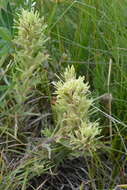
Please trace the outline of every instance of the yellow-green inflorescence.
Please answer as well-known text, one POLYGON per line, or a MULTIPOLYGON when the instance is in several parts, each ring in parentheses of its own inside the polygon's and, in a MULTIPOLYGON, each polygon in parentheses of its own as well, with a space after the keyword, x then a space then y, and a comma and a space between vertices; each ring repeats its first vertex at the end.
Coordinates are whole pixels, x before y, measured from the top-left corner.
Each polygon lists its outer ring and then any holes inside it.
POLYGON ((18 20, 15 21, 15 26, 17 30, 17 34, 15 38, 14 39, 15 50, 14 55, 14 59, 16 67, 16 71, 14 74, 13 79, 15 83, 14 90, 15 88, 16 93, 15 93, 17 101, 21 104, 23 102, 24 102, 26 96, 31 93, 31 89, 35 86, 40 82, 40 78, 39 72, 40 68, 43 69, 43 64, 42 64, 48 57, 48 56, 45 52, 45 44, 48 38, 45 35, 45 31, 47 26, 44 21, 44 17, 40 18, 38 12, 33 10, 30 11, 22 9, 21 14, 18 15, 18 20))
MULTIPOLYGON (((18 30, 18 32, 17 36, 14 41, 17 46, 16 51, 17 49, 16 53, 19 60, 19 56, 22 62, 25 61, 31 61, 34 57, 34 59, 37 58, 40 63, 40 59, 42 62, 44 58, 47 58, 44 55, 45 41, 46 43, 47 39, 44 33, 47 26, 44 22, 44 17, 40 18, 38 12, 33 10, 29 11, 23 9, 21 15, 20 13, 18 21, 15 22, 18 30)), ((32 64, 32 63, 33 62, 29 63, 32 64)), ((26 68, 26 65, 25 66, 26 68)))
POLYGON ((95 151, 97 147, 98 143, 98 135, 100 134, 100 130, 99 126, 97 122, 90 122, 89 117, 89 110, 93 102, 92 98, 89 98, 89 87, 88 83, 84 83, 84 77, 82 77, 76 78, 75 68, 72 66, 66 69, 63 76, 62 77, 59 82, 55 83, 57 99, 54 109, 56 113, 56 117, 58 125, 56 132, 57 140, 60 143, 68 145, 71 149, 76 151, 85 152, 86 150, 91 151, 95 151))

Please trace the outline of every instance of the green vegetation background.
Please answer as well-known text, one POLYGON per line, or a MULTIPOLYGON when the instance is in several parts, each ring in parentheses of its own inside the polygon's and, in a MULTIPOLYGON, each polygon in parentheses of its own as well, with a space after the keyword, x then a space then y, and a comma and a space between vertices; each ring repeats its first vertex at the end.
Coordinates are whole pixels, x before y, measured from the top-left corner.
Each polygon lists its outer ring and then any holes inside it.
MULTIPOLYGON (((85 75, 85 80, 89 82, 94 100, 94 105, 97 111, 91 116, 93 120, 101 118, 99 122, 102 126, 103 141, 104 145, 103 150, 96 153, 92 158, 86 159, 88 176, 90 181, 89 183, 92 189, 104 189, 108 182, 108 188, 114 188, 117 184, 127 184, 127 176, 126 169, 127 165, 126 160, 127 150, 126 146, 127 138, 127 64, 127 0, 67 0, 63 1, 47 0, 1 0, 0 3, 0 119, 0 141, 1 145, 0 168, 0 180, 2 183, 3 177, 8 170, 5 160, 9 160, 3 151, 3 145, 5 152, 10 152, 9 155, 12 156, 11 152, 15 152, 15 154, 19 154, 24 147, 22 148, 26 142, 24 140, 26 135, 32 134, 33 139, 39 131, 33 130, 34 125, 38 125, 41 121, 43 126, 52 125, 52 119, 46 119, 42 123, 44 113, 51 113, 51 109, 49 103, 53 101, 52 94, 54 90, 49 81, 56 80, 55 73, 60 75, 68 65, 74 65, 77 75, 85 75), (45 70, 38 70, 41 77, 36 90, 32 95, 35 95, 31 106, 27 105, 28 109, 27 113, 22 110, 16 109, 22 112, 21 126, 29 126, 24 133, 19 133, 17 139, 12 135, 15 129, 7 127, 12 125, 13 110, 11 114, 7 109, 6 101, 10 101, 9 97, 13 96, 12 93, 13 86, 8 85, 11 78, 14 74, 16 68, 10 70, 13 66, 11 61, 14 50, 12 40, 15 36, 16 30, 14 27, 14 19, 17 19, 17 13, 20 13, 21 8, 31 10, 33 6, 39 12, 40 16, 44 16, 45 22, 47 24, 46 35, 49 39, 46 43, 46 48, 49 59, 45 64, 45 70), (3 117, 8 116, 7 126, 3 126, 3 117), (39 99, 42 95, 47 98, 41 102, 39 99), (19 148, 13 145, 20 144, 19 148), (3 136, 6 130, 6 137, 3 136)), ((22 183, 22 190, 26 189, 27 180, 24 175, 24 180, 22 183)), ((81 184, 78 189, 86 188, 81 184)), ((1 189, 8 189, 1 185, 1 189)), ((9 105, 12 106, 14 102, 10 102, 9 105)), ((46 163, 49 168, 51 167, 46 163)))

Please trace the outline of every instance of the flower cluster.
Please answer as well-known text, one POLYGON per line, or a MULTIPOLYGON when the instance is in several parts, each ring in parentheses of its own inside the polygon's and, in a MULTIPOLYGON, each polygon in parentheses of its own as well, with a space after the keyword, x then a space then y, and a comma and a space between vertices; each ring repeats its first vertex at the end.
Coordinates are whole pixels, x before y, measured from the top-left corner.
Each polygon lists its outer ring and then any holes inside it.
POLYGON ((15 26, 17 30, 17 34, 15 38, 14 39, 15 48, 14 57, 16 67, 16 71, 14 74, 13 78, 15 85, 14 89, 15 89, 16 100, 21 104, 25 101, 28 94, 30 95, 31 94, 30 90, 37 86, 40 82, 40 78, 39 71, 40 69, 43 70, 43 66, 42 63, 46 60, 47 60, 48 56, 45 52, 45 44, 48 38, 45 35, 45 31, 47 26, 44 22, 44 17, 40 18, 38 12, 33 10, 29 11, 23 9, 19 15, 17 21, 15 21, 15 26))
MULTIPOLYGON (((27 62, 29 61, 31 65, 33 61, 32 59, 34 58, 34 61, 37 60, 40 62, 40 59, 42 62, 44 58, 47 58, 44 55, 45 41, 46 43, 47 39, 44 34, 45 30, 47 26, 44 22, 44 17, 40 18, 38 12, 34 12, 34 10, 30 11, 24 10, 23 8, 21 16, 20 14, 19 17, 18 21, 14 22, 16 23, 16 28, 18 29, 18 33, 16 38, 14 39, 14 43, 15 43, 17 47, 16 50, 16 56, 19 62, 19 57, 22 63, 27 62)), ((25 63, 25 67, 26 67, 26 63, 25 63)))
POLYGON ((89 117, 89 109, 93 102, 89 97, 90 92, 89 91, 89 87, 88 83, 84 83, 84 77, 82 77, 76 78, 75 68, 72 66, 66 69, 62 78, 59 82, 55 83, 57 99, 54 109, 56 113, 58 125, 56 132, 58 142, 60 142, 64 143, 68 142, 68 146, 70 146, 72 150, 77 150, 81 151, 90 150, 96 150, 97 141, 97 137, 100 133, 100 129, 97 122, 90 122, 89 117))

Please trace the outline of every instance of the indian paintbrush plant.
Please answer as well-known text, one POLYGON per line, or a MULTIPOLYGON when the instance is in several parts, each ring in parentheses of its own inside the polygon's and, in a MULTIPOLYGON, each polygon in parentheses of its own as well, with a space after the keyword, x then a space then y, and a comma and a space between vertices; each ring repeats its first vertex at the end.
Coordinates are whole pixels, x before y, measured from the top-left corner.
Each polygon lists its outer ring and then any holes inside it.
MULTIPOLYGON (((19 128, 26 128, 25 124, 24 119, 29 120, 29 113, 35 112, 35 116, 37 114, 33 104, 27 104, 28 100, 32 99, 36 96, 37 98, 38 85, 42 86, 43 82, 47 81, 46 74, 46 72, 44 72, 43 62, 48 59, 48 55, 45 52, 45 44, 48 38, 44 34, 47 26, 44 21, 44 17, 40 18, 38 12, 33 10, 29 11, 22 9, 20 15, 19 13, 18 18, 19 19, 15 20, 15 28, 16 34, 13 41, 14 45, 14 51, 13 55, 14 59, 12 69, 12 83, 13 87, 11 100, 12 98, 13 102, 13 108, 12 112, 14 115, 15 121, 15 130, 14 134, 17 139, 17 132, 19 128), (42 76, 41 72, 45 73, 42 76)), ((34 114, 31 115, 34 116, 34 114)))
POLYGON ((91 122, 89 116, 90 118, 90 109, 93 103, 93 102, 92 98, 89 98, 90 94, 89 87, 88 83, 84 83, 84 77, 79 76, 77 79, 76 76, 75 70, 73 66, 66 68, 64 74, 60 80, 56 83, 55 83, 57 99, 54 108, 56 115, 57 126, 55 130, 56 141, 61 144, 70 149, 73 155, 77 155, 79 152, 79 155, 85 154, 95 151, 98 146, 98 135, 99 137, 101 131, 98 122, 91 122))
POLYGON ((16 74, 15 72, 16 77, 14 77, 16 86, 15 89, 17 97, 17 101, 22 104, 24 100, 30 92, 33 87, 37 85, 38 82, 40 82, 39 79, 40 75, 38 75, 40 69, 44 69, 42 64, 48 57, 45 52, 45 44, 47 40, 47 38, 44 34, 45 31, 47 26, 44 22, 44 18, 40 18, 38 12, 33 10, 29 11, 23 9, 22 12, 17 21, 15 21, 15 26, 17 29, 17 35, 14 40, 15 48, 15 52, 14 56, 16 67, 16 74))
POLYGON ((37 106, 32 103, 28 104, 28 100, 34 99, 35 96, 38 97, 38 85, 43 86, 43 81, 45 84, 45 77, 47 82, 46 74, 45 74, 43 66, 44 61, 47 60, 48 56, 45 52, 45 44, 48 38, 45 35, 45 31, 47 26, 44 21, 44 17, 40 18, 38 12, 33 10, 29 11, 22 9, 20 14, 19 14, 14 26, 15 30, 15 35, 13 41, 12 39, 14 49, 10 57, 10 63, 6 66, 6 70, 5 75, 7 73, 5 84, 7 89, 4 96, 3 100, 4 104, 0 107, 1 111, 2 122, 2 126, 4 129, 2 135, 4 134, 13 138, 17 140, 21 133, 17 133, 19 129, 25 128, 29 125, 24 122, 24 120, 28 121, 31 116, 38 116, 39 112, 37 106))

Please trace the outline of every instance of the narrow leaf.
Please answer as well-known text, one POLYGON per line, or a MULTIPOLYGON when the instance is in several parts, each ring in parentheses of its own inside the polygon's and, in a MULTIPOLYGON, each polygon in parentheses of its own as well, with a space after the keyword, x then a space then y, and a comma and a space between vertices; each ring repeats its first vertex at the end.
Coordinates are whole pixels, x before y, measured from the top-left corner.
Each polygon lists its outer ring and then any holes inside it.
POLYGON ((0 27, 0 36, 2 39, 7 41, 11 41, 12 38, 10 33, 8 29, 3 27, 0 27))

